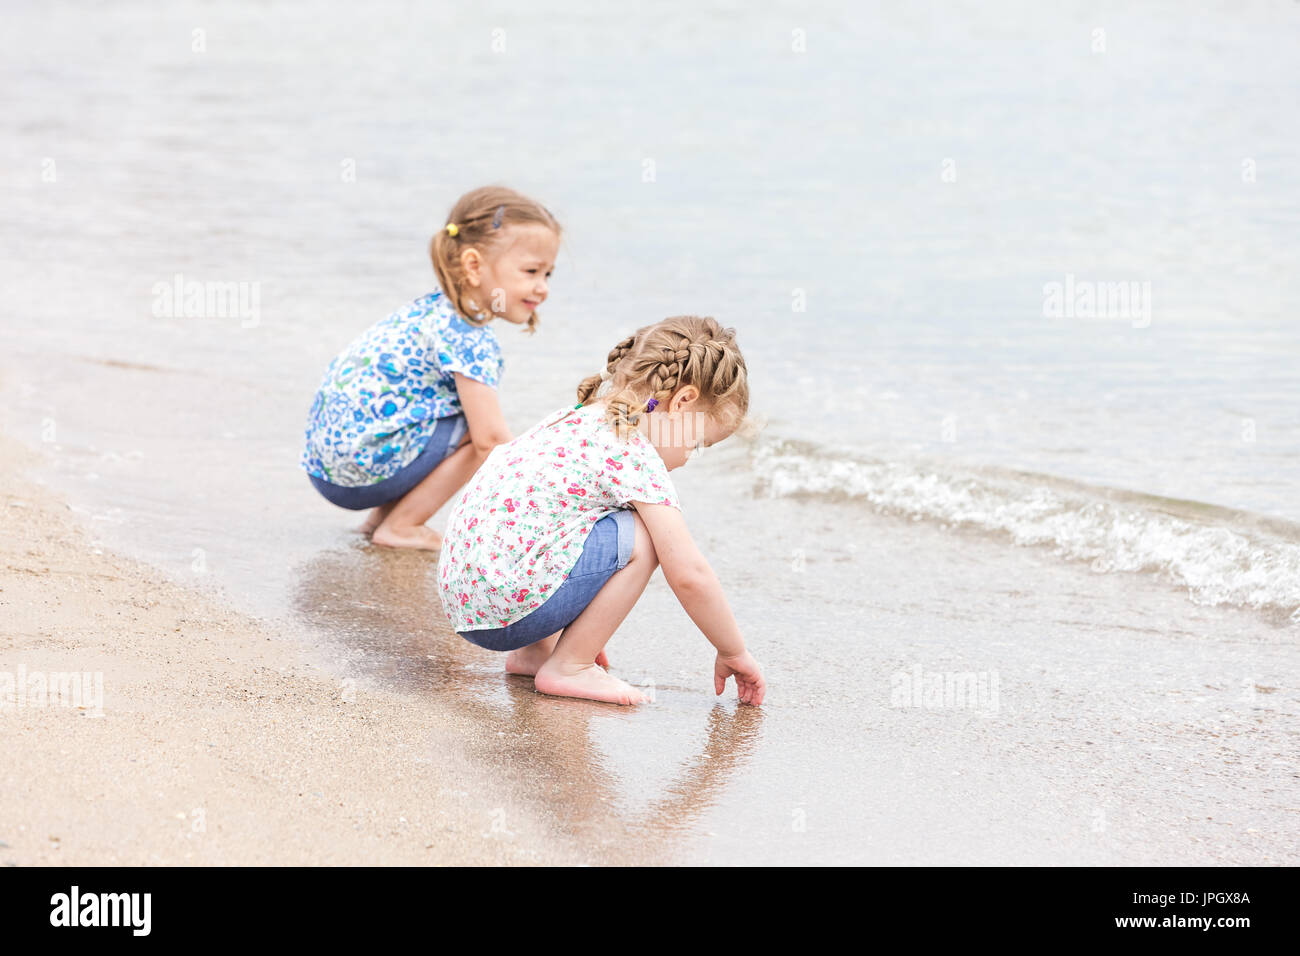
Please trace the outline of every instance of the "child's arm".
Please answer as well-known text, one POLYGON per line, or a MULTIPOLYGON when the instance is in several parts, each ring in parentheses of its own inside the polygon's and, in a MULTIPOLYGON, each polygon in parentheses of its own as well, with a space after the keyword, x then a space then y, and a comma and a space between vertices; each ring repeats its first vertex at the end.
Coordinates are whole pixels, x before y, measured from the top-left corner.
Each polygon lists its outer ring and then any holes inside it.
POLYGON ((664 576, 683 608, 718 651, 715 667, 715 693, 721 695, 728 676, 735 676, 739 698, 745 703, 760 704, 765 694, 765 683, 758 664, 749 653, 717 576, 694 542, 680 510, 669 505, 634 502, 634 506, 648 529, 664 576))
POLYGON ((512 438, 501 410, 496 388, 456 372, 454 376, 456 388, 467 423, 471 441, 480 456, 485 457, 497 445, 509 442, 512 438))

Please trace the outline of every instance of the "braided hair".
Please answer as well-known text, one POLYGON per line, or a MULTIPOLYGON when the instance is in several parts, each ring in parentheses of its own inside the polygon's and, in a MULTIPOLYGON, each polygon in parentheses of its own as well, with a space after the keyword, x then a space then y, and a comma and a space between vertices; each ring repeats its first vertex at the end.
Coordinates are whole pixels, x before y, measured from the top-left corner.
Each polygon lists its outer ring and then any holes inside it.
POLYGON ((622 439, 637 424, 652 398, 663 405, 682 387, 695 385, 705 406, 715 415, 727 410, 736 422, 748 411, 749 394, 745 361, 735 341, 735 329, 723 328, 713 317, 677 316, 643 328, 619 342, 608 354, 604 373, 586 377, 577 388, 578 403, 585 404, 598 394, 605 381, 609 381, 606 400, 607 418, 622 439))

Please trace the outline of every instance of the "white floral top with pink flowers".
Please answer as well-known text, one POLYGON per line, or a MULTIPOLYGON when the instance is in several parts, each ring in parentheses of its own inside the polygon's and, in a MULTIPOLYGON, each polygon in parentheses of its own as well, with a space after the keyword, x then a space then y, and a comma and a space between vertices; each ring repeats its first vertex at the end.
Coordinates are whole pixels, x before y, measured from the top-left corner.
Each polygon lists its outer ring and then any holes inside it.
POLYGON ((681 507, 662 457, 640 432, 630 431, 627 441, 620 440, 607 420, 603 404, 557 410, 526 433, 494 449, 470 481, 450 515, 439 560, 439 583, 444 606, 456 632, 504 627, 534 611, 562 584, 578 561, 589 530, 600 519, 634 501, 681 507))

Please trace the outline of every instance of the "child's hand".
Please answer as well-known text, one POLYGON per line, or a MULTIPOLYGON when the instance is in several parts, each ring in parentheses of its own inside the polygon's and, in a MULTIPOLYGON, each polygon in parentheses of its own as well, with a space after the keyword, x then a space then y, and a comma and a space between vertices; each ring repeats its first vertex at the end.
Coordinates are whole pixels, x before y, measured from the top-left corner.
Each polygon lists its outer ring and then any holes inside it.
POLYGON ((714 682, 716 695, 721 695, 725 689, 727 678, 734 675, 740 702, 756 705, 760 705, 765 695, 765 683, 759 665, 747 650, 740 655, 725 657, 719 654, 715 662, 714 682))

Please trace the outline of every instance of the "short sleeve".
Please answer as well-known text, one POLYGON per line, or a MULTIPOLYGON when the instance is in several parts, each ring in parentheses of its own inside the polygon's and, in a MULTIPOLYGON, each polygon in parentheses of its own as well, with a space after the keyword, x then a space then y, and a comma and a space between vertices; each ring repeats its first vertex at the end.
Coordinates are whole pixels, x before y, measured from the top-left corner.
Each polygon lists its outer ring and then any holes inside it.
POLYGON ((623 447, 607 457, 603 465, 605 478, 610 483, 612 495, 621 506, 634 502, 669 505, 680 510, 681 505, 663 460, 649 443, 641 441, 630 441, 623 447))
POLYGON ((471 327, 464 323, 452 322, 444 332, 439 351, 439 362, 444 373, 458 373, 494 388, 499 384, 503 362, 500 344, 491 329, 471 327))

